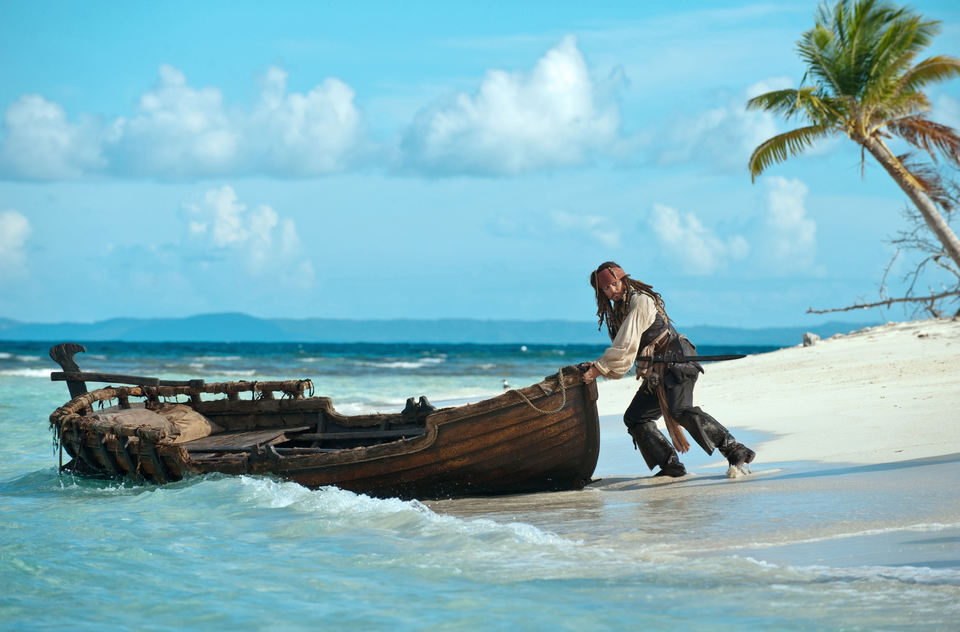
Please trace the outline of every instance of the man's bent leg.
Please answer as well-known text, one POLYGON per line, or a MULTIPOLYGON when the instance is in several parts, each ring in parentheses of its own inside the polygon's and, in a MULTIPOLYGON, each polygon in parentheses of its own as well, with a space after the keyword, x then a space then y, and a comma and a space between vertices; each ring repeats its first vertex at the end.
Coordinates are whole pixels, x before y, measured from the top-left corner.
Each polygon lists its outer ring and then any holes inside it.
MULTIPOLYGON (((754 460, 755 452, 738 442, 730 432, 714 418, 698 407, 692 407, 683 411, 677 420, 684 428, 699 427, 705 435, 728 461, 731 466, 743 471, 746 466, 754 460)), ((712 450, 708 450, 708 454, 712 454, 712 450)))
POLYGON ((635 447, 639 449, 646 463, 651 470, 656 466, 661 467, 657 476, 663 475, 677 477, 685 475, 686 471, 672 445, 658 429, 655 422, 661 415, 659 402, 655 393, 651 393, 644 381, 624 415, 624 422, 633 440, 635 447))
POLYGON ((660 471, 654 476, 663 476, 680 477, 686 474, 685 466, 680 462, 677 452, 656 426, 655 422, 650 421, 630 426, 627 430, 633 438, 635 446, 639 449, 650 470, 659 465, 660 471))
POLYGON ((754 452, 736 440, 728 430, 714 418, 699 407, 692 406, 693 392, 698 376, 697 372, 676 370, 667 373, 666 380, 668 405, 674 418, 701 446, 708 454, 712 454, 715 446, 731 465, 739 469, 752 462, 755 456, 754 452))

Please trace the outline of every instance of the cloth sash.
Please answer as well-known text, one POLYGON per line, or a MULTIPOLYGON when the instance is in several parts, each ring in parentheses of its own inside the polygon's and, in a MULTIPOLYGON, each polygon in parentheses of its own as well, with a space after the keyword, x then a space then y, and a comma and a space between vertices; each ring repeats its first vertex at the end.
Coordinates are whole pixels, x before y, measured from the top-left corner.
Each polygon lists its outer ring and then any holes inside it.
MULTIPOLYGON (((665 377, 666 363, 662 362, 657 363, 650 360, 637 360, 637 379, 644 378, 655 390, 662 415, 673 445, 678 452, 685 453, 691 448, 680 424, 671 416, 666 396, 665 377)), ((654 340, 640 350, 638 357, 652 357, 663 353, 670 342, 670 328, 665 328, 654 340)))

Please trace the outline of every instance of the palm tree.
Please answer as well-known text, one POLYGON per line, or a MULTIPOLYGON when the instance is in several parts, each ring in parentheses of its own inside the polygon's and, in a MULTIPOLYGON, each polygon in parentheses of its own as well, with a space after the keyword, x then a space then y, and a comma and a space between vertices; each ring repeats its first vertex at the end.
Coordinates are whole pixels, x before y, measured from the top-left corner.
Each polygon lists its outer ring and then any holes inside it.
POLYGON ((930 103, 922 87, 960 75, 960 59, 941 55, 914 62, 939 31, 939 22, 924 20, 921 15, 878 0, 841 0, 835 6, 821 5, 812 29, 804 33, 796 46, 807 67, 800 89, 775 90, 749 100, 747 108, 781 113, 787 120, 794 116, 802 117, 810 124, 773 137, 760 144, 748 160, 753 181, 769 166, 796 155, 822 138, 844 134, 872 155, 906 193, 955 264, 960 270, 960 242, 937 207, 950 208, 935 172, 908 164, 905 156, 896 156, 883 140, 895 136, 926 152, 935 163, 938 154, 960 166, 960 138, 954 129, 927 119, 924 113, 930 110, 930 103), (804 86, 809 77, 813 85, 804 86))

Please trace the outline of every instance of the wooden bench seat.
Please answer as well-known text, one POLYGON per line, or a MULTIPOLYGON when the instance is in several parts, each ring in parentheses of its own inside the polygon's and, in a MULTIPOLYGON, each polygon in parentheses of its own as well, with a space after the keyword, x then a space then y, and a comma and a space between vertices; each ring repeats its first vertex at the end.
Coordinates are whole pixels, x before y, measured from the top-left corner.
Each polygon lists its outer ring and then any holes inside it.
POLYGON ((190 452, 244 452, 258 445, 270 445, 290 440, 287 435, 310 429, 310 425, 299 427, 263 429, 251 431, 240 431, 220 433, 182 444, 190 452))

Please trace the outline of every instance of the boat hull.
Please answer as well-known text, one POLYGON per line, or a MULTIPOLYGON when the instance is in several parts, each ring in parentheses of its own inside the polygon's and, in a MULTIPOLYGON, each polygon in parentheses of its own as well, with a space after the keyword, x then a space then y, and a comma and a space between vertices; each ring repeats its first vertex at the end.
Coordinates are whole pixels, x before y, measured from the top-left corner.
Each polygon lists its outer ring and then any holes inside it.
MULTIPOLYGON (((346 453, 326 456, 325 462, 310 463, 310 457, 296 457, 274 473, 312 488, 330 485, 376 496, 396 496, 406 498, 433 498, 469 495, 484 495, 579 489, 591 480, 599 452, 599 431, 595 405, 596 393, 594 385, 567 392, 568 406, 551 416, 539 413, 523 402, 481 415, 465 415, 458 418, 439 419, 423 438, 414 440, 398 451, 392 445, 371 448, 361 455, 346 453)), ((560 403, 548 400, 540 402, 548 406, 560 403)))
POLYGON ((596 384, 584 382, 576 367, 567 367, 560 376, 550 376, 538 384, 473 404, 439 409, 428 415, 416 435, 339 449, 316 447, 286 448, 282 446, 325 445, 307 439, 334 436, 317 431, 332 424, 339 430, 370 434, 371 423, 389 429, 399 415, 360 419, 338 415, 327 398, 300 398, 204 401, 187 387, 142 387, 102 389, 76 398, 50 416, 62 447, 73 459, 65 468, 93 476, 124 477, 162 483, 197 474, 213 473, 274 475, 315 489, 329 485, 374 496, 426 499, 578 489, 590 482, 599 454, 599 431, 596 384), (152 433, 141 428, 127 433, 94 420, 93 402, 116 398, 128 404, 129 397, 142 396, 149 401, 170 395, 190 395, 192 408, 229 431, 200 441, 177 443, 161 433, 152 433), (252 436, 265 428, 277 430, 277 437, 231 448, 196 448, 199 444, 245 431, 252 436))

